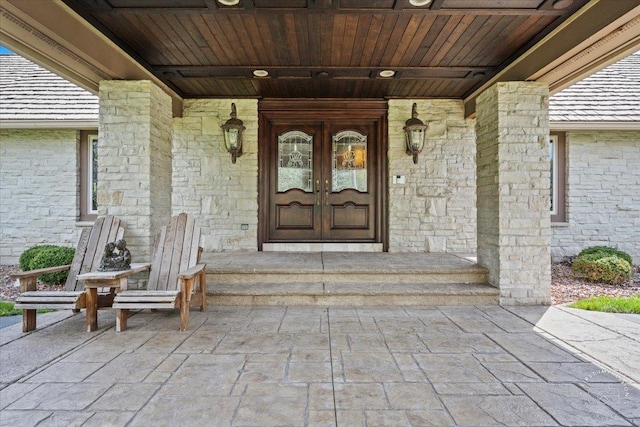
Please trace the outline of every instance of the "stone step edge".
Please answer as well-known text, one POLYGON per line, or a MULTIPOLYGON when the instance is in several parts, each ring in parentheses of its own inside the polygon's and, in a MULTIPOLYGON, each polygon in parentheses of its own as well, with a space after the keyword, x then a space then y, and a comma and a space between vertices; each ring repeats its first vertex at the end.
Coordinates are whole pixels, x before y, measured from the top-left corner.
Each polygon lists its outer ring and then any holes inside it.
POLYGON ((309 283, 273 284, 207 284, 207 295, 222 296, 274 296, 278 295, 285 296, 345 296, 356 295, 363 296, 400 295, 404 296, 439 295, 459 296, 464 295, 499 295, 499 289, 485 282, 483 283, 456 283, 400 284, 378 283, 356 284, 309 283))
POLYGON ((409 306, 482 306, 499 305, 499 295, 364 295, 212 295, 208 294, 207 301, 208 305, 225 306, 268 306, 272 305, 325 306, 409 306))
POLYGON ((349 274, 353 275, 374 274, 398 274, 402 275, 431 274, 435 275, 444 274, 487 274, 489 270, 478 265, 475 265, 463 268, 447 268, 437 267, 429 268, 425 267, 393 268, 384 267, 354 268, 346 268, 342 269, 338 268, 298 267, 293 268, 273 267, 266 267, 256 268, 247 266, 242 268, 224 267, 218 267, 207 265, 205 268, 206 274, 211 275, 239 274, 254 275, 289 274, 349 274))
POLYGON ((376 283, 417 284, 460 283, 487 283, 487 273, 463 273, 459 272, 446 274, 207 274, 207 283, 217 283, 226 285, 245 284, 261 284, 265 285, 283 283, 297 283, 366 284, 376 283))

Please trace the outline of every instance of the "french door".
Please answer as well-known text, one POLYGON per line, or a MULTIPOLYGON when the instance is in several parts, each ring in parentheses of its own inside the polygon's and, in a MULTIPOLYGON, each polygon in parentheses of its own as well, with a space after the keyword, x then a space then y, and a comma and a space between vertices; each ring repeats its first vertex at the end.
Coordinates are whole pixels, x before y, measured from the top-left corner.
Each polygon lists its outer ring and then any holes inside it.
POLYGON ((261 184, 261 222, 265 224, 263 242, 380 242, 382 235, 382 201, 383 193, 380 189, 382 174, 380 160, 380 125, 377 120, 328 117, 300 118, 291 117, 287 119, 270 120, 266 125, 261 138, 262 162, 261 167, 266 168, 261 175, 267 181, 261 184))
POLYGON ((375 237, 375 163, 369 157, 373 134, 373 125, 365 126, 354 123, 323 122, 315 125, 280 125, 272 127, 271 166, 273 179, 269 182, 271 196, 269 234, 273 241, 373 241, 375 237))

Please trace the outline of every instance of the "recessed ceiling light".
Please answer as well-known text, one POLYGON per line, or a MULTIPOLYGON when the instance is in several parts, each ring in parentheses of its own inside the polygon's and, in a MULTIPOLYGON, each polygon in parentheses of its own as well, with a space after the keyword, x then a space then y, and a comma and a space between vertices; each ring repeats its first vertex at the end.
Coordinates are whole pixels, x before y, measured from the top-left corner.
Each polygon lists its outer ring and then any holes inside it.
POLYGON ((218 0, 219 3, 226 6, 234 6, 239 4, 239 0, 218 0))
POLYGON ((432 0, 409 0, 409 3, 413 6, 417 7, 426 6, 430 4, 432 0))
POLYGON ((253 71, 253 75, 256 77, 266 77, 269 75, 268 71, 262 69, 258 69, 253 71))
POLYGON ((385 78, 389 78, 394 76, 396 72, 393 70, 383 70, 379 72, 379 76, 385 78))
POLYGON ((572 5, 573 4, 573 0, 556 0, 553 4, 553 8, 557 10, 560 9, 564 9, 572 5))

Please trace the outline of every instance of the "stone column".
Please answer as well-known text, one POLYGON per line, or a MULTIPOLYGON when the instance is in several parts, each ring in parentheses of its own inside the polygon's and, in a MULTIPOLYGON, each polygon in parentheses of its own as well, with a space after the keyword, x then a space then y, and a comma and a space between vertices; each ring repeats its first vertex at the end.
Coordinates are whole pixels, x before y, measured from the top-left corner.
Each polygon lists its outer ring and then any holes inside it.
POLYGON ((125 238, 136 262, 143 262, 149 259, 157 228, 166 223, 171 214, 172 168, 171 146, 172 142, 172 119, 171 98, 150 81, 124 81, 115 80, 101 82, 99 92, 98 197, 98 215, 111 214, 119 217, 125 222, 125 238))
POLYGON ((500 289, 500 303, 504 305, 529 304, 550 304, 550 170, 548 138, 549 133, 548 110, 548 87, 545 83, 529 82, 506 82, 494 85, 478 97, 476 110, 477 166, 477 193, 478 263, 489 269, 489 282, 500 289))

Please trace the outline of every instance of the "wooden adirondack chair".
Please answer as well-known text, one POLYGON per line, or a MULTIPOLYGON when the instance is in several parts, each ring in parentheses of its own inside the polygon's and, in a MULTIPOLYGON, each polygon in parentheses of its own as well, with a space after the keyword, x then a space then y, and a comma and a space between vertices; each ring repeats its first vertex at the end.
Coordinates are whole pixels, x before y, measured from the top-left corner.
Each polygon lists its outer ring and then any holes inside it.
MULTIPOLYGON (((106 243, 115 241, 123 237, 124 231, 120 224, 120 219, 113 216, 98 217, 92 227, 83 229, 76 250, 72 264, 29 271, 12 275, 12 279, 19 279, 21 295, 16 299, 15 308, 23 309, 23 332, 28 332, 36 329, 36 310, 41 308, 64 309, 71 309, 76 312, 86 307, 86 302, 84 285, 77 280, 77 275, 95 270, 99 267, 106 243), (70 270, 63 291, 37 291, 37 277, 41 275, 64 270, 70 270)), ((112 305, 114 297, 113 293, 99 295, 98 307, 108 307, 112 305)))
POLYGON ((206 287, 205 270, 206 264, 199 264, 201 250, 199 246, 200 230, 193 219, 183 213, 171 218, 169 224, 158 231, 149 272, 149 280, 146 290, 130 290, 118 292, 115 298, 113 306, 116 310, 116 331, 122 331, 126 329, 128 313, 129 309, 180 309, 180 331, 186 330, 189 323, 189 305, 200 306, 201 311, 206 311, 206 287), (198 283, 200 288, 198 293, 194 292, 198 283))

